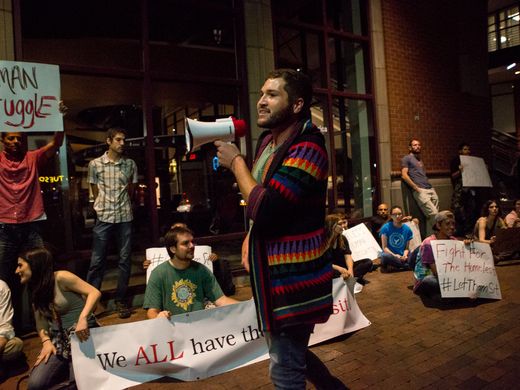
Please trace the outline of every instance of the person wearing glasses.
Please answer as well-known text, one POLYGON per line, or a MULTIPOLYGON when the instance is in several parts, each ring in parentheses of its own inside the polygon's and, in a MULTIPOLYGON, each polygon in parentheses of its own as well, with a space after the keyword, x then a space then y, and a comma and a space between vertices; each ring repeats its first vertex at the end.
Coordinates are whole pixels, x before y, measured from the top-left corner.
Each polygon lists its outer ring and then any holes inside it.
POLYGON ((393 206, 390 214, 392 221, 385 224, 380 231, 381 242, 383 251, 381 255, 381 272, 388 272, 396 270, 408 270, 409 268, 408 262, 409 248, 409 243, 413 236, 413 232, 408 226, 403 224, 403 212, 401 206, 393 206))

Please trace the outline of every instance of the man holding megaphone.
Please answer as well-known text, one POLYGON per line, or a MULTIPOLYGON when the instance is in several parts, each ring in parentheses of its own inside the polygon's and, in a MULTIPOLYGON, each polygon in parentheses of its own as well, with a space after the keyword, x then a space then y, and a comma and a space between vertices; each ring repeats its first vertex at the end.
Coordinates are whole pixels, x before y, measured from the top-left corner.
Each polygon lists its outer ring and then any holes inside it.
POLYGON ((215 142, 220 165, 230 169, 235 176, 241 193, 247 202, 247 215, 254 222, 247 238, 248 263, 244 265, 250 270, 252 286, 260 328, 264 331, 270 354, 270 376, 276 388, 288 388, 305 389, 307 377, 318 388, 346 388, 337 378, 332 377, 323 363, 309 350, 307 345, 315 324, 326 322, 332 311, 332 265, 323 255, 326 248, 324 236, 325 205, 328 171, 328 161, 324 138, 317 127, 311 123, 310 107, 312 99, 312 85, 310 79, 301 72, 281 68, 270 73, 264 83, 257 106, 259 127, 269 129, 260 137, 252 171, 248 168, 245 160, 236 146, 220 140, 215 142))

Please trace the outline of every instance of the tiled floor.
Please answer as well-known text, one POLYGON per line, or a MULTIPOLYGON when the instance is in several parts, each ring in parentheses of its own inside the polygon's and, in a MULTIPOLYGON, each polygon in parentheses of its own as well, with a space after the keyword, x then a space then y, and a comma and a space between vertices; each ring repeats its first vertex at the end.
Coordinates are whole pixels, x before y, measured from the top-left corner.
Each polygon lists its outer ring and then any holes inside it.
MULTIPOLYGON (((367 276, 369 282, 357 297, 358 305, 373 325, 355 333, 334 340, 313 348, 335 375, 339 377, 352 389, 424 389, 511 389, 520 387, 520 260, 501 263, 497 268, 503 299, 499 301, 479 300, 473 303, 461 300, 455 305, 433 306, 411 293, 412 274, 408 272, 390 274, 372 273, 367 276)), ((267 372, 268 363, 266 361, 198 382, 180 383, 167 378, 135 387, 135 389, 160 389, 164 388, 191 389, 272 389, 267 372)), ((119 320, 114 314, 101 318, 101 323, 110 324, 144 319, 144 310, 138 308, 129 320, 119 320)), ((30 337, 25 340, 29 364, 34 363, 40 343, 35 337, 30 337)), ((20 375, 0 384, 1 389, 15 389, 17 382, 24 376, 20 375)), ((238 292, 239 299, 248 299, 250 292, 249 288, 241 288, 238 292)), ((19 387, 25 390, 27 381, 22 379, 19 387)))

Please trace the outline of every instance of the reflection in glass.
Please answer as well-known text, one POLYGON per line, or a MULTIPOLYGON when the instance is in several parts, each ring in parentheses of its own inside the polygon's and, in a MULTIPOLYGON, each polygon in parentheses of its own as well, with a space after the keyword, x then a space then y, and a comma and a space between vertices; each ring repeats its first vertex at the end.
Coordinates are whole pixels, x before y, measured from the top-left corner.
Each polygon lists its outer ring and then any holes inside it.
POLYGON ((364 47, 361 43, 345 40, 338 38, 329 38, 329 52, 331 57, 331 61, 329 66, 330 70, 330 78, 329 87, 341 91, 349 91, 359 93, 367 93, 367 85, 365 74, 365 60, 364 47))

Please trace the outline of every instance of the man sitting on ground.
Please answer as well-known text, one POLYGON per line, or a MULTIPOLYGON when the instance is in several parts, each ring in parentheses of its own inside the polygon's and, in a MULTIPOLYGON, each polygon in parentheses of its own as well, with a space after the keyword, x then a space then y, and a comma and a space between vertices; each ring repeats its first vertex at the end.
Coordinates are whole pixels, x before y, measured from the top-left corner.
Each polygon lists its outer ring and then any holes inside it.
POLYGON ((22 340, 16 337, 12 324, 13 312, 13 308, 11 302, 11 294, 8 285, 2 280, 0 280, 0 383, 7 374, 6 370, 10 365, 23 358, 23 344, 22 340))
POLYGON ((206 298, 217 306, 223 306, 239 302, 224 295, 214 276, 208 268, 197 262, 193 261, 194 252, 193 233, 190 229, 183 227, 177 227, 167 232, 164 239, 166 248, 171 259, 156 267, 151 274, 146 289, 143 307, 147 310, 147 315, 149 319, 161 317, 169 318, 173 315, 204 309, 204 299, 206 298))

